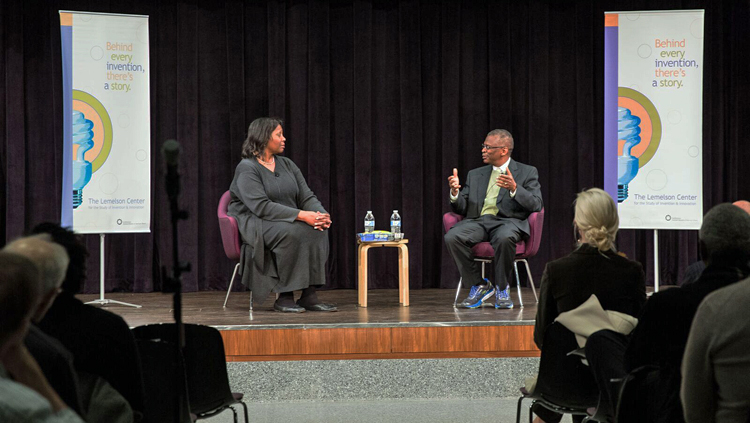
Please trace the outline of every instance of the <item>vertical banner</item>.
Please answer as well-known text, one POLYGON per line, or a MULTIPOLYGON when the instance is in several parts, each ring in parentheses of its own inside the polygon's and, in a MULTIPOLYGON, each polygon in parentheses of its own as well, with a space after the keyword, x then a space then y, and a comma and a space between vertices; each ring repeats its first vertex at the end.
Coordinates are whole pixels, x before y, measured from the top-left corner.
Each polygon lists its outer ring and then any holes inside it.
POLYGON ((607 12, 605 16, 605 33, 604 180, 605 188, 618 202, 621 228, 638 229, 699 229, 702 222, 703 208, 702 171, 702 120, 703 10, 669 11, 607 12))
POLYGON ((61 219, 63 226, 69 226, 79 233, 95 233, 150 232, 150 210, 150 109, 148 16, 119 15, 60 11, 61 24, 64 114, 63 196, 61 219))

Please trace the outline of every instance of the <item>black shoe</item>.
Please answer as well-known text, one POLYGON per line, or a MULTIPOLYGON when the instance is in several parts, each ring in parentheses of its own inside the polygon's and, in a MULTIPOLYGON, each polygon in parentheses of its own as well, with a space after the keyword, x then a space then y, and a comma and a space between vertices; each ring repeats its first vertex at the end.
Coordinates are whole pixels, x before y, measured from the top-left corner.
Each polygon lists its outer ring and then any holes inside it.
POLYGON ((333 304, 323 303, 318 303, 310 305, 307 305, 303 303, 301 305, 299 299, 297 302, 297 306, 302 307, 306 310, 312 311, 334 312, 338 311, 337 306, 333 304))
POLYGON ((302 307, 296 304, 292 306, 285 306, 281 305, 280 306, 278 302, 275 302, 273 307, 275 311, 277 311, 287 313, 301 313, 307 311, 302 307))

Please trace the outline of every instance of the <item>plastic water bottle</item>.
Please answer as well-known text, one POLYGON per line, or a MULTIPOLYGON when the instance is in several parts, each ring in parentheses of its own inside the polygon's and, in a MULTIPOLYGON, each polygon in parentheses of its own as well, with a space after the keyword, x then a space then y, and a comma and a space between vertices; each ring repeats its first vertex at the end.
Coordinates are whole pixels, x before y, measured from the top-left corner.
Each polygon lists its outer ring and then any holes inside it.
POLYGON ((371 233, 374 231, 375 223, 374 214, 373 216, 372 211, 367 211, 367 213, 365 217, 364 225, 365 229, 364 233, 371 233))
POLYGON ((397 210, 393 210, 393 213, 390 219, 390 225, 391 231, 394 235, 396 234, 400 234, 402 231, 402 224, 400 215, 399 215, 397 210))

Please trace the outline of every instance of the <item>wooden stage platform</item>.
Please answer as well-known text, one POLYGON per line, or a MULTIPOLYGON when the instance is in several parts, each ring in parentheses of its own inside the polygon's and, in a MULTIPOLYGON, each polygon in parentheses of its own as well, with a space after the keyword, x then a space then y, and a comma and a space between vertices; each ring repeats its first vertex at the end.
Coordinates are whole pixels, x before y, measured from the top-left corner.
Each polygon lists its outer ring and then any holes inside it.
MULTIPOLYGON (((503 310, 486 307, 473 310, 453 308, 454 290, 442 289, 414 290, 410 291, 410 307, 401 307, 398 302, 398 290, 369 290, 368 308, 357 307, 357 290, 318 291, 321 300, 338 304, 340 311, 332 313, 308 312, 297 314, 274 312, 272 296, 249 314, 249 292, 232 292, 226 308, 222 307, 226 292, 215 291, 183 294, 183 322, 214 326, 222 332, 228 361, 326 360, 349 359, 535 357, 540 355, 532 339, 536 306, 532 290, 523 288, 524 308, 503 310)), ((173 322, 172 294, 152 293, 107 293, 104 298, 142 305, 139 309, 114 304, 103 307, 122 316, 131 327, 148 324, 173 322)), ((97 299, 98 295, 78 295, 83 302, 97 299)), ((515 290, 511 298, 516 301, 515 290)))

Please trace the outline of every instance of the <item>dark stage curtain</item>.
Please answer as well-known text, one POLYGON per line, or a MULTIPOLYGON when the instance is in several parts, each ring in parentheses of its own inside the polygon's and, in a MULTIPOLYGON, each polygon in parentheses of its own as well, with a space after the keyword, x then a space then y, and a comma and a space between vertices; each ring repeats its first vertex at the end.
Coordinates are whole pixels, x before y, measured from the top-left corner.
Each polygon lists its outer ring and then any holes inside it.
MULTIPOLYGON (((530 264, 537 281, 547 261, 566 255, 573 248, 572 203, 576 191, 602 185, 603 11, 651 9, 706 9, 704 84, 704 189, 706 210, 717 203, 750 197, 745 181, 750 179, 748 132, 748 50, 750 7, 747 1, 361 1, 214 1, 162 0, 77 1, 4 0, 0 6, 0 162, 1 176, 0 235, 7 242, 41 221, 57 221, 60 215, 62 123, 59 9, 150 15, 151 46, 153 233, 107 235, 107 290, 138 291, 160 290, 159 265, 171 263, 171 233, 159 148, 165 139, 175 138, 182 144, 183 204, 192 217, 180 224, 180 246, 184 259, 192 261, 193 271, 184 275, 185 291, 225 289, 233 264, 223 254, 216 216, 217 199, 229 187, 248 123, 258 116, 275 115, 286 120, 287 155, 297 163, 316 194, 334 218, 330 233, 329 288, 355 288, 355 233, 362 230, 366 210, 374 210, 377 228, 386 229, 391 210, 399 209, 410 245, 411 288, 454 287, 459 276, 442 240, 441 214, 449 210, 447 176, 455 166, 463 179, 467 171, 481 164, 480 145, 489 129, 509 128, 517 143, 513 158, 539 168, 546 210, 542 247, 530 264)), ((685 267, 698 258, 696 231, 660 231, 660 271, 661 283, 676 283, 685 267)), ((643 263, 649 278, 653 279, 653 231, 621 231, 619 249, 643 263)), ((396 250, 378 249, 371 252, 371 283, 373 287, 397 287, 396 250)), ((98 291, 98 236, 86 236, 91 254, 86 292, 98 291)))

